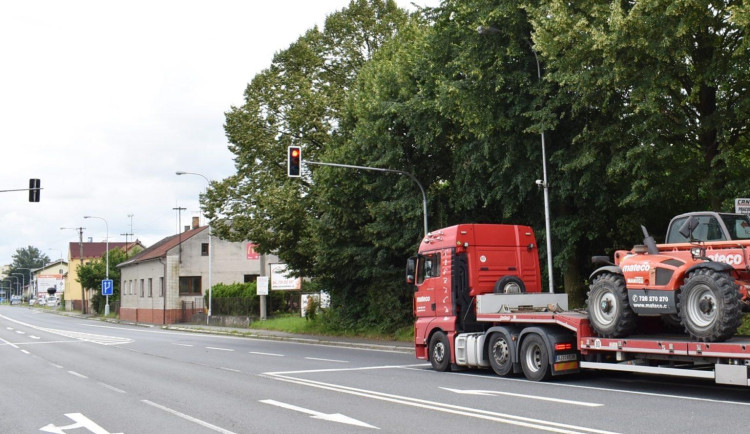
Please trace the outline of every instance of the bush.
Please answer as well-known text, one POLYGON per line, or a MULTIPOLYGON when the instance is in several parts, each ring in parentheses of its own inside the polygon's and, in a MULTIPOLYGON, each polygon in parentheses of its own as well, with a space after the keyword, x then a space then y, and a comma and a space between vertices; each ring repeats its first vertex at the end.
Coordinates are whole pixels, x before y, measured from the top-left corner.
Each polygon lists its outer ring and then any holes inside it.
MULTIPOLYGON (((217 315, 244 316, 257 316, 260 311, 260 298, 257 294, 257 285, 254 281, 249 283, 217 284, 212 287, 212 314, 217 315)), ((271 291, 267 299, 267 310, 269 314, 278 313, 299 312, 299 304, 295 301, 299 299, 300 295, 299 291, 271 291)), ((203 298, 208 307, 208 292, 203 298)))

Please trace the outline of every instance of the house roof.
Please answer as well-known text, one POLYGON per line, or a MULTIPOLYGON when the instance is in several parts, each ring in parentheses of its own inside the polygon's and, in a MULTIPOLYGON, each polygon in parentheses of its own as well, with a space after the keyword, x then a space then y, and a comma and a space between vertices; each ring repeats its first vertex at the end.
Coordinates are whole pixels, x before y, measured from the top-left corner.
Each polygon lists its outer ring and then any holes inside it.
MULTIPOLYGON (((83 258, 99 258, 106 253, 107 246, 107 242, 83 242, 83 258)), ((109 242, 109 249, 110 251, 117 248, 125 250, 127 246, 128 250, 136 246, 144 247, 140 241, 136 240, 136 241, 127 243, 123 242, 109 242)), ((80 249, 79 242, 69 242, 69 249, 71 260, 80 259, 80 249)))
POLYGON ((209 226, 203 226, 197 228, 191 229, 181 233, 169 236, 161 240, 150 247, 140 252, 129 260, 118 265, 118 267, 126 266, 160 258, 165 258, 168 251, 191 238, 206 229, 209 226))

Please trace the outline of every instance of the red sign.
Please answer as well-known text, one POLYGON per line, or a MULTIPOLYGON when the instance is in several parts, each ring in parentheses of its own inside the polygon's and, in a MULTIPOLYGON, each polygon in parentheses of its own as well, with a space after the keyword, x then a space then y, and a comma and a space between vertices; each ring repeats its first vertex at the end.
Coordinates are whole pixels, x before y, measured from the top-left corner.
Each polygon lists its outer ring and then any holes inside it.
POLYGON ((247 259, 250 260, 259 260, 260 256, 259 253, 256 252, 255 247, 258 245, 250 243, 247 243, 246 247, 247 259))

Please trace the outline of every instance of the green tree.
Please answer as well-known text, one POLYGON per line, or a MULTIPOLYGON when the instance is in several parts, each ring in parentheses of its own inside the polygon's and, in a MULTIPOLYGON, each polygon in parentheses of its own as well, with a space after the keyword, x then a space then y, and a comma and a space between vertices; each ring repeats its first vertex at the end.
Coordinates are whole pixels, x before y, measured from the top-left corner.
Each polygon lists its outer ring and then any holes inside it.
POLYGON ((15 274, 22 274, 24 283, 27 285, 31 282, 31 270, 33 270, 41 268, 50 262, 50 258, 39 249, 33 246, 29 246, 25 248, 18 248, 15 253, 11 257, 13 261, 7 274, 9 276, 15 274))
MULTIPOLYGON (((92 306, 96 312, 103 313, 106 302, 106 298, 101 295, 101 282, 107 277, 107 258, 105 253, 101 258, 79 266, 77 270, 78 274, 78 282, 86 289, 94 289, 94 294, 91 299, 92 306)), ((116 248, 109 251, 109 279, 113 280, 113 295, 109 296, 110 305, 120 300, 120 277, 121 273, 117 265, 128 259, 123 249, 116 248)))

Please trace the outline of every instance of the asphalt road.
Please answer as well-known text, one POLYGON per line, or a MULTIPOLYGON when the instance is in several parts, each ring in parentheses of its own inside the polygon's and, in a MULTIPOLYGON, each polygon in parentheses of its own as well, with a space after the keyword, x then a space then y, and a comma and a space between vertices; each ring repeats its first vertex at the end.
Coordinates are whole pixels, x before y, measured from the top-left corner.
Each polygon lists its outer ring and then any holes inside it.
POLYGON ((500 378, 487 371, 435 372, 408 353, 201 334, 100 322, 51 314, 36 308, 0 306, 0 433, 50 432, 55 433, 277 433, 422 432, 523 432, 538 431, 594 433, 691 432, 745 433, 750 419, 750 390, 695 380, 671 380, 658 377, 605 373, 587 373, 537 384, 520 378, 500 378))

